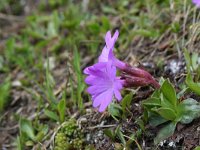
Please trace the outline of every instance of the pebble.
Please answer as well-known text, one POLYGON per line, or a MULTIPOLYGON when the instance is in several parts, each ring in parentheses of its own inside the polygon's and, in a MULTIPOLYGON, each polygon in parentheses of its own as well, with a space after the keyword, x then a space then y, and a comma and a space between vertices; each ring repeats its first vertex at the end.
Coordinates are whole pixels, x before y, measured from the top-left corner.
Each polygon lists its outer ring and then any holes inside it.
POLYGON ((176 146, 174 142, 172 141, 167 145, 170 147, 171 147, 175 148, 176 146))
POLYGON ((181 62, 174 60, 172 60, 169 64, 169 68, 173 74, 174 74, 178 73, 181 68, 182 64, 181 62))

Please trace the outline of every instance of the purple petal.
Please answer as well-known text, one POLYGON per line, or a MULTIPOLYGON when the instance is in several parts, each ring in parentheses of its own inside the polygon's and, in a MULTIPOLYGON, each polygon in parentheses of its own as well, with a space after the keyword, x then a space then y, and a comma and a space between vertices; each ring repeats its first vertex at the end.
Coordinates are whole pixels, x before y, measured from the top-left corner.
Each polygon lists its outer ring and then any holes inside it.
POLYGON ((110 51, 109 54, 108 59, 113 61, 113 64, 118 68, 122 70, 124 70, 126 66, 127 65, 123 62, 119 60, 114 56, 113 51, 110 51))
POLYGON ((110 90, 109 91, 108 90, 104 96, 104 100, 103 101, 102 100, 99 108, 99 112, 101 112, 105 111, 105 110, 110 103, 112 102, 113 92, 114 91, 110 90))
POLYGON ((98 59, 98 62, 107 62, 108 60, 109 49, 105 46, 104 47, 101 54, 98 59))
POLYGON ((116 77, 116 67, 114 66, 113 65, 112 61, 110 61, 107 63, 106 70, 107 71, 109 76, 111 80, 114 80, 116 77))
POLYGON ((93 94, 92 95, 101 93, 109 89, 108 85, 96 86, 98 85, 94 85, 89 87, 88 87, 87 91, 89 94, 93 94))
POLYGON ((114 83, 114 85, 115 89, 120 90, 123 88, 123 82, 125 81, 118 79, 116 79, 114 83))
POLYGON ((116 98, 119 102, 122 98, 121 93, 117 90, 115 88, 114 93, 116 98))
POLYGON ((113 36, 114 37, 111 37, 111 33, 109 30, 106 34, 105 39, 106 45, 109 50, 113 50, 114 46, 115 43, 117 39, 119 34, 118 30, 116 30, 113 36))
POLYGON ((107 62, 109 59, 109 52, 112 51, 113 51, 115 43, 117 39, 119 34, 118 30, 116 30, 113 37, 111 37, 111 32, 109 31, 107 32, 105 38, 106 46, 104 46, 104 47, 101 54, 98 59, 98 62, 107 62))
POLYGON ((85 83, 89 85, 93 85, 96 81, 96 77, 91 75, 89 75, 89 76, 85 78, 85 83))
POLYGON ((114 41, 116 41, 117 40, 119 35, 119 31, 117 30, 116 30, 113 36, 114 41))
POLYGON ((112 45, 112 41, 111 32, 109 31, 106 33, 105 40, 107 48, 110 48, 111 43, 112 45))
POLYGON ((105 95, 106 97, 107 92, 104 92, 102 93, 97 96, 96 97, 93 101, 93 107, 98 107, 102 102, 103 101, 105 100, 105 95))
POLYGON ((193 3, 198 7, 200 7, 200 0, 192 0, 193 3))
POLYGON ((88 67, 86 68, 85 68, 83 72, 85 73, 83 74, 90 74, 88 69, 90 68, 88 67))

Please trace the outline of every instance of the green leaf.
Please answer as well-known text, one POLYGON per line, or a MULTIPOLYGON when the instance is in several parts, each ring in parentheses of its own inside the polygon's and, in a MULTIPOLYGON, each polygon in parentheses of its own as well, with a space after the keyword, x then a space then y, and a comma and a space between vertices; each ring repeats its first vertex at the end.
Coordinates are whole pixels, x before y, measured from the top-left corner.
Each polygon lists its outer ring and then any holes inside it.
POLYGON ((59 118, 57 114, 51 111, 46 109, 44 112, 46 116, 47 116, 52 119, 56 121, 59 121, 59 118))
POLYGON ((101 19, 103 32, 107 32, 111 27, 110 22, 107 16, 102 16, 101 19))
POLYGON ((168 120, 172 120, 172 121, 176 119, 177 116, 175 112, 173 112, 175 111, 169 108, 166 108, 162 107, 156 110, 156 112, 160 114, 164 119, 168 120))
POLYGON ((113 130, 109 129, 106 129, 103 131, 105 135, 112 139, 114 142, 115 138, 115 132, 114 134, 113 130))
POLYGON ((136 139, 135 134, 131 134, 129 139, 126 143, 126 146, 130 147, 133 142, 137 140, 136 139))
POLYGON ((115 120, 119 120, 116 118, 120 118, 122 113, 122 109, 120 105, 112 103, 111 103, 108 108, 108 111, 115 120))
POLYGON ((25 133, 27 137, 28 137, 34 141, 35 141, 35 137, 34 130, 30 121, 26 119, 20 119, 20 130, 24 133, 25 133))
POLYGON ((151 96, 153 98, 160 98, 160 90, 155 90, 151 96))
POLYGON ((36 136, 36 141, 40 142, 48 132, 49 127, 46 125, 44 125, 39 131, 36 136))
POLYGON ((112 14, 117 15, 118 12, 112 7, 107 6, 103 6, 102 9, 104 13, 112 14))
POLYGON ((168 120, 165 119, 158 114, 156 113, 149 113, 149 122, 151 126, 155 127, 164 123, 168 121, 168 120))
POLYGON ((135 35, 139 35, 145 37, 150 37, 154 38, 158 37, 159 33, 158 30, 154 29, 149 30, 145 29, 139 29, 135 30, 132 30, 133 34, 135 35))
POLYGON ((66 102, 66 98, 65 100, 66 95, 67 94, 63 93, 63 97, 61 101, 60 99, 60 103, 59 101, 57 108, 59 115, 60 121, 61 123, 64 122, 65 118, 65 114, 66 102))
POLYGON ((132 100, 133 94, 131 93, 129 94, 127 94, 123 99, 121 103, 122 109, 124 112, 126 108, 126 107, 130 107, 131 102, 132 100))
POLYGON ((178 114, 180 122, 184 124, 187 124, 191 122, 196 118, 200 117, 200 103, 199 103, 195 100, 190 98, 188 99, 187 99, 183 101, 182 102, 178 107, 178 114))
POLYGON ((23 146, 21 142, 21 140, 19 136, 17 136, 17 150, 23 150, 23 146))
POLYGON ((93 22, 88 25, 88 30, 93 34, 99 34, 100 32, 101 27, 100 27, 99 23, 95 22, 93 22))
POLYGON ((170 80, 165 80, 161 87, 161 90, 165 98, 174 106, 178 105, 177 104, 176 92, 173 86, 172 85, 169 81, 170 80))
POLYGON ((4 110, 5 106, 7 105, 9 101, 9 97, 11 85, 10 80, 8 77, 0 86, 0 112, 4 110))
POLYGON ((200 150, 200 146, 198 146, 193 150, 200 150))
POLYGON ((161 102, 159 98, 156 98, 153 97, 149 98, 141 103, 143 104, 143 105, 149 108, 150 107, 151 108, 156 106, 159 107, 161 106, 161 102))
POLYGON ((123 134, 121 130, 121 127, 119 126, 117 127, 115 132, 118 137, 124 146, 126 143, 126 142, 123 134))
POLYGON ((56 37, 57 35, 56 27, 55 26, 54 22, 49 22, 48 24, 47 31, 48 37, 56 37))
POLYGON ((199 58, 198 53, 193 53, 192 56, 191 60, 192 62, 192 67, 194 71, 196 71, 198 67, 198 62, 197 64, 198 58, 199 58))
POLYGON ((189 88, 186 87, 182 89, 177 95, 177 99, 179 99, 186 93, 189 88))
POLYGON ((196 83, 193 81, 191 73, 188 73, 186 77, 186 83, 189 88, 195 93, 199 95, 200 95, 200 83, 196 83))
POLYGON ((77 76, 77 83, 78 81, 77 89, 76 93, 77 91, 77 99, 76 103, 78 104, 79 109, 82 109, 83 107, 83 102, 82 95, 81 95, 85 87, 85 84, 84 84, 81 70, 80 65, 80 55, 75 45, 74 50, 74 59, 73 64, 75 71, 75 72, 77 76))
POLYGON ((172 136, 174 132, 176 127, 176 123, 174 122, 172 122, 170 123, 161 129, 158 133, 155 139, 154 138, 154 143, 157 144, 164 140, 165 139, 171 136, 171 134, 172 136))
POLYGON ((144 122, 141 118, 137 118, 135 122, 138 126, 139 124, 140 129, 143 131, 145 131, 145 126, 144 122))
POLYGON ((165 80, 162 76, 159 81, 159 84, 162 85, 165 81, 165 80))

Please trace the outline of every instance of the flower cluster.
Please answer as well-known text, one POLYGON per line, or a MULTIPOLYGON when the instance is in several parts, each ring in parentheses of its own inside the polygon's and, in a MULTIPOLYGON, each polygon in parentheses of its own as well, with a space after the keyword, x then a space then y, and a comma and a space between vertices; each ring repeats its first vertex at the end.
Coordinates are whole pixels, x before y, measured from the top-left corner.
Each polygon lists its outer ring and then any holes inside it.
POLYGON ((160 86, 150 74, 146 71, 142 69, 134 67, 132 67, 124 62, 119 60, 115 57, 113 52, 115 43, 119 35, 118 29, 114 34, 115 35, 111 36, 111 32, 109 31, 106 33, 105 40, 106 45, 104 47, 101 54, 98 59, 97 63, 89 67, 85 68, 84 72, 87 76, 85 80, 85 82, 90 86, 87 90, 88 93, 91 94, 93 103, 93 107, 98 108, 100 112, 103 112, 112 101, 113 97, 115 97, 119 102, 122 98, 120 91, 125 87, 143 86, 150 85, 154 86, 155 88, 159 88, 160 86), (118 68, 122 72, 121 76, 116 76, 116 72, 118 68))

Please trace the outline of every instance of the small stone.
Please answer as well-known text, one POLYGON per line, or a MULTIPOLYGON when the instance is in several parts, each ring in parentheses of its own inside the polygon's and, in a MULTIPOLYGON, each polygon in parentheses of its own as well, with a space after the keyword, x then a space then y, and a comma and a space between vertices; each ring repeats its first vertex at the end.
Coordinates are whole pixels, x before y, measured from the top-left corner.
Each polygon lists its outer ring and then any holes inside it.
POLYGON ((164 142, 162 140, 158 145, 162 147, 164 144, 164 142))
POLYGON ((14 87, 18 87, 22 86, 21 82, 18 80, 16 80, 12 82, 12 86, 14 87))
POLYGON ((170 147, 176 147, 175 143, 172 141, 167 145, 170 147))
POLYGON ((91 136, 92 135, 88 134, 86 136, 86 141, 90 141, 91 140, 91 136))

